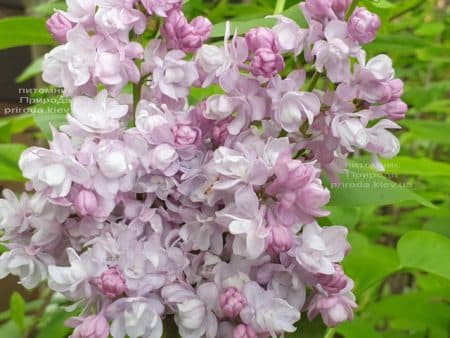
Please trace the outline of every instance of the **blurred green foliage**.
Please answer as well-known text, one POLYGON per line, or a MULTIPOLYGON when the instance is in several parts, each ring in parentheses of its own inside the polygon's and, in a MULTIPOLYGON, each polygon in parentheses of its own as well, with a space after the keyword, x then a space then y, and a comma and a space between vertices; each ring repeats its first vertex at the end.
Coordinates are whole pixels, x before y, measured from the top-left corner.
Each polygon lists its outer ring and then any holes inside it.
MULTIPOLYGON (((358 178, 358 174, 369 174, 374 188, 388 184, 388 188, 358 189, 333 189, 332 214, 323 224, 343 224, 351 229, 349 239, 353 248, 344 265, 347 272, 355 281, 359 306, 354 321, 328 331, 319 321, 309 322, 303 318, 296 333, 288 336, 308 338, 324 337, 369 338, 449 338, 450 318, 450 167, 448 163, 450 158, 450 9, 444 0, 362 0, 358 3, 379 14, 383 23, 379 36, 375 42, 367 46, 368 58, 380 53, 386 53, 393 59, 397 74, 406 84, 405 99, 410 107, 408 118, 402 123, 404 130, 398 133, 403 147, 399 157, 384 162, 387 171, 382 175, 369 170, 358 164, 370 162, 363 156, 355 159, 350 174, 343 178, 350 183, 358 178)), ((70 316, 57 304, 64 304, 64 300, 47 296, 26 305, 19 294, 13 293, 10 310, 0 314, 0 337, 15 338, 33 330, 42 338, 60 338, 68 336, 68 330, 63 328, 63 321, 70 316)), ((0 119, 0 166, 0 180, 22 181, 16 162, 24 146, 11 144, 11 136, 35 125, 41 127, 43 137, 49 134, 48 122, 56 126, 64 122, 69 106, 66 101, 55 114, 54 103, 35 104, 29 115, 0 119)), ((274 22, 263 18, 274 13, 275 0, 188 0, 185 6, 187 16, 205 15, 215 23, 214 37, 219 38, 223 35, 224 21, 231 20, 240 33, 256 25, 270 25, 274 22)), ((23 45, 52 44, 44 28, 45 17, 51 14, 55 8, 64 9, 64 3, 60 1, 49 1, 33 9, 37 18, 17 18, 0 20, 0 49, 23 45)), ((42 59, 36 59, 17 80, 22 82, 40 74, 42 59)), ((304 20, 296 9, 297 0, 286 0, 284 13, 302 25, 304 20)), ((210 93, 196 90, 192 94, 192 101, 196 102, 210 93)), ((288 64, 292 67, 296 64, 291 60, 288 64)))

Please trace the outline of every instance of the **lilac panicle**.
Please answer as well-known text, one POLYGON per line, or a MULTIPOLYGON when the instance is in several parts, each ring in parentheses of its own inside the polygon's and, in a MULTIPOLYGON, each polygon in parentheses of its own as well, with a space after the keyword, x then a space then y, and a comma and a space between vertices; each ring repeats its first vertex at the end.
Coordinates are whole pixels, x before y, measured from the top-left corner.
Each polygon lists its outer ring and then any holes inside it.
POLYGON ((367 60, 362 45, 374 40, 380 24, 378 16, 361 7, 349 14, 350 0, 308 0, 300 6, 308 24, 304 27, 279 14, 273 28, 256 27, 241 37, 226 24, 223 43, 207 44, 213 26, 205 16, 187 21, 180 0, 69 0, 66 12, 56 12, 46 24, 51 34, 61 44, 44 56, 43 79, 71 96, 71 110, 66 124, 54 132, 49 148, 31 147, 22 154, 19 163, 29 191, 18 197, 6 189, 0 202, 0 228, 3 243, 10 250, 0 256, 0 278, 13 273, 27 289, 37 287, 42 281, 84 309, 80 315, 68 321, 75 338, 138 337, 161 338, 165 322, 175 323, 182 338, 268 338, 294 332, 302 310, 312 319, 319 315, 329 327, 351 319, 357 306, 352 290, 353 284, 340 265, 350 249, 344 225, 318 226, 320 218, 328 216, 327 205, 332 195, 321 180, 325 174, 337 185, 352 153, 370 152, 376 169, 384 169, 378 157, 391 158, 399 152, 399 141, 391 131, 401 128, 395 121, 404 118, 408 107, 402 100, 403 82, 396 78, 391 58, 382 54, 367 60), (290 70, 284 63, 287 57, 301 58, 317 73, 312 80, 303 68, 290 70), (319 79, 333 84, 321 89, 314 86, 319 79), (140 35, 156 36, 144 46, 140 35), (136 89, 134 101, 127 89, 132 83, 136 89), (210 88, 212 94, 204 98, 202 88, 210 88))

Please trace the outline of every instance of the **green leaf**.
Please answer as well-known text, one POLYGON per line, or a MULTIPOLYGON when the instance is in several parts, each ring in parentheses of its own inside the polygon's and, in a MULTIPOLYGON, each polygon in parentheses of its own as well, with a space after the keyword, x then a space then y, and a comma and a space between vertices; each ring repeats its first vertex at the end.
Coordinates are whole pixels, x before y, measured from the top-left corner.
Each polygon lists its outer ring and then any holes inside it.
POLYGON ((27 129, 35 125, 34 120, 32 116, 27 114, 16 115, 18 116, 9 117, 5 117, 0 119, 0 142, 5 143, 10 143, 12 140, 12 136, 16 134, 21 133, 27 129))
POLYGON ((367 206, 368 205, 379 206, 393 204, 406 201, 416 202, 428 207, 435 207, 431 203, 404 186, 402 186, 388 179, 373 169, 371 169, 369 164, 353 161, 349 162, 349 169, 348 173, 341 175, 341 183, 329 185, 331 195, 330 206, 349 207, 367 206))
POLYGON ((434 100, 425 105, 422 109, 424 112, 441 113, 448 113, 450 110, 450 99, 442 99, 440 100, 434 100))
POLYGON ((402 55, 414 55, 416 49, 425 47, 431 44, 429 41, 425 39, 413 36, 413 35, 405 33, 395 33, 397 34, 379 35, 374 42, 366 46, 365 50, 366 49, 373 55, 380 53, 384 53, 402 55))
POLYGON ((301 320, 295 325, 297 327, 297 331, 293 333, 286 333, 284 338, 300 338, 304 337, 305 338, 323 338, 326 331, 326 328, 321 318, 319 317, 312 321, 309 321, 306 316, 302 316, 301 320), (307 333, 306 335, 305 337, 305 333, 307 333))
POLYGON ((15 292, 11 295, 10 302, 10 314, 11 320, 15 322, 21 331, 23 332, 25 328, 25 302, 23 298, 19 293, 15 292))
MULTIPOLYGON (((270 27, 274 25, 275 21, 274 19, 266 19, 257 19, 242 21, 235 21, 230 24, 231 29, 230 31, 232 35, 236 30, 239 35, 243 34, 249 30, 256 27, 270 27)), ((211 36, 213 38, 217 38, 225 36, 226 27, 227 23, 223 22, 218 24, 214 25, 211 36)))
POLYGON ((10 119, 10 125, 11 125, 10 129, 11 135, 15 135, 23 132, 29 128, 35 126, 34 117, 30 114, 21 114, 10 119))
POLYGON ((22 46, 33 45, 54 45, 55 43, 50 35, 47 31, 45 23, 46 23, 46 18, 26 17, 9 17, 0 20, 0 49, 5 49, 22 46))
POLYGON ((450 145, 450 123, 436 121, 422 120, 404 120, 401 124, 405 126, 409 129, 411 134, 417 138, 426 140, 435 143, 441 144, 450 145))
POLYGON ((23 337, 23 333, 20 328, 16 325, 16 323, 12 321, 9 321, 4 324, 0 326, 0 337, 11 338, 21 338, 23 337))
MULTIPOLYGON (((276 22, 276 20, 272 18, 259 18, 257 19, 248 20, 242 21, 237 21, 231 22, 231 34, 234 34, 235 30, 237 31, 239 35, 243 34, 249 30, 256 27, 272 27, 276 22)), ((297 5, 294 5, 281 14, 293 20, 301 26, 306 27, 306 21, 303 16, 297 5)), ((221 23, 214 25, 211 37, 216 38, 223 37, 225 33, 226 26, 226 22, 221 22, 221 23)))
POLYGON ((385 278, 398 270, 400 266, 398 258, 395 250, 390 248, 379 245, 370 244, 366 236, 363 235, 356 232, 350 232, 348 238, 349 241, 352 246, 352 250, 343 263, 346 272, 355 282, 355 290, 357 294, 361 294, 369 288, 377 283, 381 282, 385 278))
POLYGON ((72 312, 71 313, 67 312, 60 308, 58 308, 55 310, 47 312, 44 316, 40 321, 39 333, 36 338, 65 338, 72 330, 64 325, 64 321, 77 314, 72 312))
POLYGON ((5 118, 1 118, 0 121, 0 142, 2 143, 6 143, 11 141, 11 124, 9 119, 5 118))
POLYGON ((450 63, 450 59, 449 55, 450 51, 450 46, 441 46, 437 45, 439 46, 430 46, 426 48, 422 48, 415 51, 418 59, 422 61, 431 61, 436 64, 441 63, 450 63))
MULTIPOLYGON (((42 300, 36 300, 34 301, 30 301, 26 303, 25 307, 26 313, 29 313, 38 310, 42 305, 42 300)), ((11 311, 10 309, 0 313, 0 322, 3 322, 7 320, 11 317, 11 311)), ((0 335, 0 337, 4 337, 2 336, 0 335)))
POLYGON ((415 278, 415 282, 420 290, 428 291, 433 292, 440 293, 442 297, 446 298, 450 298, 450 281, 444 278, 437 276, 433 274, 416 274, 415 278))
POLYGON ((217 94, 222 94, 225 92, 217 85, 211 85, 210 87, 204 88, 193 87, 191 90, 189 97, 189 104, 194 105, 201 101, 206 99, 211 96, 217 94))
POLYGON ((450 265, 447 260, 450 255, 450 239, 442 235, 427 231, 411 231, 403 236, 398 243, 397 249, 402 266, 408 268, 413 268, 432 273, 450 280, 450 265))
POLYGON ((364 311, 365 315, 371 315, 371 317, 387 322, 388 319, 390 328, 412 330, 420 330, 428 328, 436 328, 438 332, 448 328, 450 322, 448 314, 450 310, 450 306, 444 302, 448 301, 433 292, 417 292, 399 295, 389 296, 378 302, 372 302, 364 311))
POLYGON ((353 227, 359 222, 361 213, 359 208, 345 207, 336 207, 328 206, 326 207, 331 213, 329 217, 328 217, 332 224, 340 225, 344 225, 349 228, 353 227))
POLYGON ((445 29, 445 25, 441 22, 431 22, 429 23, 425 23, 420 26, 415 30, 415 34, 420 36, 431 37, 440 35, 445 29))
POLYGON ((441 212, 437 214, 432 217, 424 224, 423 229, 424 230, 435 232, 450 238, 450 226, 449 228, 450 220, 450 212, 446 206, 445 208, 441 207, 441 210, 444 209, 445 213, 441 212))
POLYGON ((406 175, 431 176, 443 176, 450 177, 450 165, 446 163, 442 162, 434 161, 428 158, 423 158, 401 157, 400 156, 389 160, 384 160, 382 161, 385 167, 387 173, 406 175))
POLYGON ((25 181, 18 167, 18 162, 21 154, 26 148, 26 146, 21 144, 0 144, 0 180, 5 181, 15 181, 20 182, 25 181))
POLYGON ((343 335, 346 338, 382 338, 383 336, 375 330, 371 324, 360 317, 355 317, 351 322, 347 322, 339 326, 336 330, 339 334, 343 335))
POLYGON ((38 75, 42 72, 42 66, 44 58, 45 57, 40 57, 35 60, 17 77, 16 82, 18 83, 22 83, 33 78, 34 77, 38 75))
POLYGON ((67 10, 67 6, 65 2, 66 1, 49 0, 44 3, 36 5, 33 9, 33 13, 35 13, 39 15, 39 16, 43 16, 47 17, 53 14, 55 10, 60 10, 64 11, 67 10))
POLYGON ((393 7, 394 6, 390 1, 384 0, 375 0, 377 1, 369 0, 362 0, 361 3, 368 7, 372 8, 381 9, 388 9, 393 7))

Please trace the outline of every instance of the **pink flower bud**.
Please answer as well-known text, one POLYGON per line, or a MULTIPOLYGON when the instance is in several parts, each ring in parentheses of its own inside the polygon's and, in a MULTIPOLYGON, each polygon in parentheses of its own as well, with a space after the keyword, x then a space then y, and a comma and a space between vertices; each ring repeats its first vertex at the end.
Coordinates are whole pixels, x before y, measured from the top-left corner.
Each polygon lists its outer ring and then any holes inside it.
POLYGON ((329 327, 334 327, 343 322, 353 319, 353 311, 357 306, 354 300, 354 296, 350 293, 345 295, 335 295, 328 297, 317 292, 312 298, 308 306, 308 317, 311 321, 320 313, 325 324, 329 327))
POLYGON ((102 273, 102 275, 98 278, 93 279, 92 282, 103 294, 112 299, 116 298, 121 295, 125 292, 127 288, 125 279, 121 271, 116 267, 114 267, 102 273))
POLYGON ((345 18, 345 15, 352 1, 353 0, 333 0, 332 7, 333 10, 338 18, 343 19, 345 18))
POLYGON ((284 69, 285 65, 283 57, 279 54, 275 54, 271 49, 265 48, 261 48, 256 51, 251 64, 251 71, 253 75, 258 76, 262 76, 268 78, 272 77, 280 71, 284 69))
POLYGON ((67 43, 67 32, 71 30, 74 26, 72 22, 67 19, 61 12, 56 12, 48 19, 46 25, 48 30, 52 36, 55 40, 61 43, 67 43))
POLYGON ((388 84, 384 83, 382 83, 381 85, 380 83, 380 88, 382 88, 382 90, 380 92, 379 102, 381 103, 385 103, 390 101, 392 95, 391 88, 388 84))
POLYGON ((71 337, 74 338, 108 338, 110 330, 108 322, 105 317, 101 314, 97 315, 94 315, 84 318, 82 322, 75 329, 71 337))
POLYGON ((301 206, 306 210, 316 217, 323 217, 328 215, 329 213, 326 211, 321 210, 318 206, 324 206, 329 202, 330 198, 330 194, 329 190, 323 187, 321 181, 316 179, 298 193, 296 202, 297 206, 301 206))
POLYGON ((404 90, 404 84, 402 80, 398 79, 390 80, 388 84, 391 90, 391 99, 398 99, 401 97, 402 97, 404 90))
POLYGON ((360 7, 355 10, 355 11, 349 19, 348 30, 349 33, 352 38, 360 43, 366 44, 374 40, 379 29, 381 24, 380 18, 376 14, 369 12, 366 8, 360 7))
POLYGON ((213 127, 213 129, 212 133, 213 139, 216 145, 223 145, 225 142, 226 138, 230 135, 228 129, 228 127, 230 123, 233 119, 232 117, 229 117, 224 120, 220 121, 218 124, 213 127))
POLYGON ((312 17, 312 18, 320 20, 330 16, 330 13, 332 13, 331 8, 332 8, 333 0, 306 0, 305 5, 304 4, 306 12, 312 17))
POLYGON ((275 225, 270 228, 270 232, 268 246, 269 250, 276 254, 288 251, 292 247, 293 243, 292 233, 290 232, 288 228, 279 225, 275 225))
POLYGON ((241 325, 236 326, 233 332, 233 334, 232 338, 257 338, 256 332, 254 330, 251 326, 243 324, 239 324, 241 325))
POLYGON ((273 53, 278 53, 280 48, 278 39, 272 29, 261 27, 257 27, 259 28, 254 28, 247 32, 245 36, 246 42, 249 50, 255 52, 259 49, 264 48, 272 50, 273 53))
POLYGON ((321 289, 329 294, 337 294, 349 286, 352 286, 353 284, 349 278, 345 274, 339 264, 335 264, 335 273, 331 275, 322 274, 318 274, 317 277, 318 284, 319 284, 321 289))
POLYGON ((202 42, 205 42, 209 38, 212 31, 212 25, 211 21, 207 18, 202 16, 198 16, 191 21, 191 25, 193 26, 195 30, 197 35, 201 38, 202 42))
POLYGON ((186 52, 194 52, 202 46, 203 42, 208 39, 212 29, 212 25, 210 21, 203 17, 196 17, 190 25, 183 13, 179 10, 175 10, 170 12, 161 30, 161 34, 168 40, 170 46, 174 48, 178 48, 186 52))
POLYGON ((96 195, 92 191, 86 190, 81 190, 78 194, 74 202, 74 205, 77 212, 80 216, 89 216, 94 214, 98 207, 98 203, 96 195))
POLYGON ((156 15, 162 17, 167 17, 168 13, 174 10, 179 10, 182 6, 183 1, 181 0, 141 0, 141 2, 144 7, 148 12, 151 15, 156 15))
POLYGON ((222 310, 225 316, 231 319, 237 317, 241 311, 246 305, 247 301, 244 295, 237 289, 233 287, 230 287, 223 292, 219 297, 219 303, 222 310))
POLYGON ((200 132, 199 130, 186 125, 179 125, 181 126, 176 126, 172 128, 172 131, 174 135, 175 140, 175 144, 179 146, 186 146, 195 144, 199 139, 200 132))
POLYGON ((399 99, 396 100, 388 103, 383 107, 385 107, 386 115, 392 120, 397 120, 404 119, 407 111, 408 109, 408 105, 407 107, 406 103, 399 99))

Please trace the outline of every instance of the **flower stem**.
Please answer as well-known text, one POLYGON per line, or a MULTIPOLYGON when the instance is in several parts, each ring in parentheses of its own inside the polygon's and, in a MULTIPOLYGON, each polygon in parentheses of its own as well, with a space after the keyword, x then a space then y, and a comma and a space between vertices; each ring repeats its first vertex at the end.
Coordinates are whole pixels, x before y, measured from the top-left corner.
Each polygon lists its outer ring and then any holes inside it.
POLYGON ((359 1, 357 0, 353 0, 350 7, 349 8, 346 14, 346 20, 348 20, 354 11, 357 6, 359 1))
POLYGON ((274 11, 274 15, 280 14, 284 11, 285 3, 286 5, 286 0, 277 0, 274 11))
POLYGON ((132 113, 130 117, 129 123, 129 127, 131 128, 135 126, 135 119, 136 109, 141 97, 142 85, 142 83, 140 82, 136 84, 133 84, 133 109, 132 113))
POLYGON ((165 318, 163 322, 163 338, 175 338, 179 337, 178 330, 176 325, 173 319, 173 316, 169 316, 165 318))
POLYGON ((37 311, 33 317, 33 321, 31 325, 28 330, 24 333, 23 338, 28 338, 33 337, 36 335, 40 321, 45 312, 47 308, 50 304, 53 296, 53 292, 49 289, 45 287, 42 287, 40 291, 40 298, 44 300, 42 305, 37 311))
POLYGON ((326 338, 333 338, 335 334, 336 330, 333 328, 329 328, 326 332, 325 336, 323 337, 326 338))
POLYGON ((321 76, 321 73, 320 73, 316 71, 313 76, 312 80, 309 86, 307 91, 309 92, 313 91, 313 90, 317 84, 317 83, 321 76))

